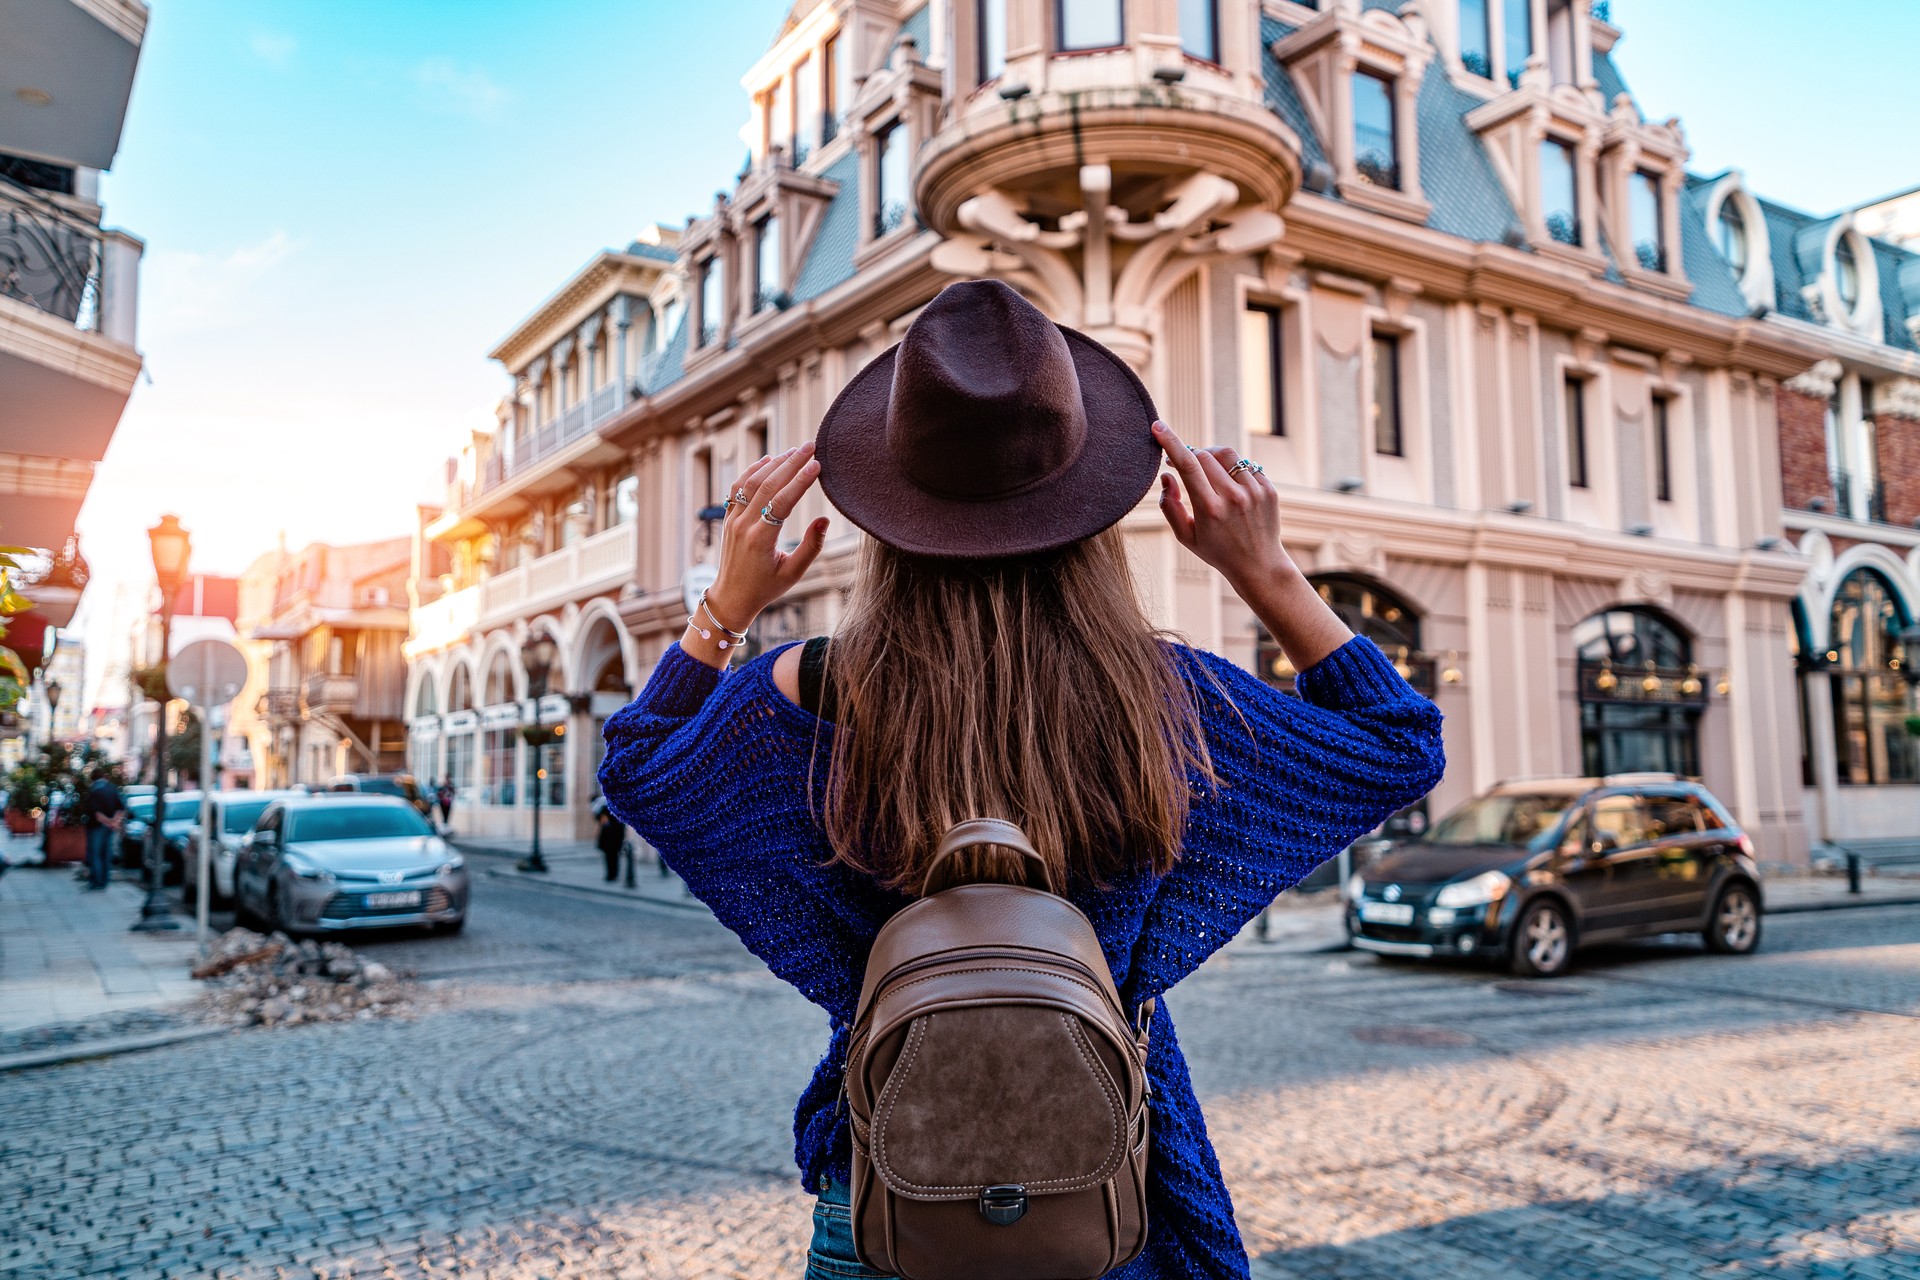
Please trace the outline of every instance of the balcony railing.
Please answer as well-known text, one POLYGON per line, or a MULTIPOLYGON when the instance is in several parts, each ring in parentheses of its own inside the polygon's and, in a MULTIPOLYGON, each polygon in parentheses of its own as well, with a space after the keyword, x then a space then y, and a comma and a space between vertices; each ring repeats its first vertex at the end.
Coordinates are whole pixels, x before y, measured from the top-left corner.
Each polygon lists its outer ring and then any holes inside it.
POLYGON ((101 231, 25 187, 0 180, 0 295, 16 299, 85 331, 100 330, 103 239, 101 231))
POLYGON ((1885 482, 1877 477, 1867 478, 1845 470, 1837 470, 1832 475, 1836 514, 1849 519, 1861 519, 1882 523, 1887 523, 1885 482))
POLYGON ((494 625, 502 618, 534 612, 582 594, 607 589, 631 577, 636 565, 638 521, 630 520, 480 582, 476 624, 484 626, 494 625))
POLYGON ((304 704, 310 714, 346 715, 351 713, 358 696, 358 683, 355 676, 329 673, 312 673, 305 679, 303 690, 304 704))

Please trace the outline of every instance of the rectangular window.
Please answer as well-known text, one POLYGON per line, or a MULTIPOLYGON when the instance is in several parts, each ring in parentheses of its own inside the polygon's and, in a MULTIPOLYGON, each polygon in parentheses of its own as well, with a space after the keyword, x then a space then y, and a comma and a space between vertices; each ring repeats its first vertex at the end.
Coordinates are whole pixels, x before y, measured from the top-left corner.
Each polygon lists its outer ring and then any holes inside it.
POLYGON ((755 262, 756 272, 753 311, 758 312, 777 305, 783 289, 781 266, 779 221, 776 215, 769 214, 758 221, 755 228, 755 262))
POLYGON ((1630 177, 1630 233, 1635 256, 1642 270, 1658 272, 1666 269, 1666 253, 1660 184, 1657 176, 1637 169, 1630 177))
POLYGON ((481 804, 511 806, 516 804, 515 761, 518 732, 513 730, 490 730, 485 735, 484 760, 485 774, 482 786, 481 804))
POLYGON ((1574 32, 1575 13, 1571 0, 1548 0, 1547 10, 1549 71, 1553 84, 1573 83, 1575 79, 1574 32))
POLYGON ((1372 398, 1371 411, 1373 422, 1374 448, 1377 453, 1394 456, 1404 456, 1400 368, 1400 343, 1397 335, 1376 332, 1372 337, 1372 398))
POLYGON ((894 122, 878 134, 876 141, 876 181, 874 237, 880 238, 899 228, 906 220, 908 208, 908 132, 904 123, 894 122))
POLYGON ((1242 413, 1248 434, 1284 435, 1282 313, 1277 305, 1250 302, 1242 316, 1240 359, 1242 413))
POLYGON ((1058 49, 1066 51, 1110 48, 1124 43, 1123 0, 1056 0, 1055 13, 1058 49))
POLYGON ((1672 500, 1672 483, 1670 425, 1670 412, 1671 402, 1667 397, 1655 396, 1652 401, 1652 418, 1655 494, 1657 500, 1667 502, 1672 500))
POLYGON ((1516 85, 1533 48, 1531 0, 1502 0, 1504 33, 1503 48, 1505 73, 1510 85, 1516 85))
POLYGON ((1462 65, 1470 73, 1483 77, 1492 77, 1490 16, 1487 0, 1460 0, 1459 15, 1459 40, 1462 65))
POLYGON ((699 346, 709 346, 718 342, 722 331, 725 301, 723 259, 716 253, 703 261, 700 271, 701 328, 699 346))
POLYGON ((820 145, 821 102, 818 65, 811 57, 804 57, 796 64, 793 75, 795 86, 795 138, 793 161, 798 166, 820 145))
POLYGON ((1567 449, 1568 482, 1571 487, 1585 488, 1589 486, 1587 430, 1585 407, 1585 380, 1569 374, 1564 381, 1564 406, 1567 449))
POLYGON ((1546 228, 1552 239, 1563 244, 1581 245, 1582 237, 1575 166, 1575 151, 1572 145, 1550 137, 1542 140, 1540 154, 1541 206, 1546 228))
POLYGON ((792 139, 792 113, 788 80, 784 77, 774 85, 769 98, 769 144, 790 147, 792 139))
POLYGON ((769 428, 767 422, 763 421, 748 428, 746 454, 750 460, 757 460, 767 455, 769 451, 769 428))
POLYGON ((1180 0, 1179 13, 1181 42, 1185 53, 1206 62, 1219 63, 1219 27, 1218 0, 1180 0))
POLYGON ((1365 71, 1357 71, 1352 78, 1355 165, 1360 177, 1370 184, 1399 190, 1394 84, 1391 79, 1365 71))
POLYGON ((839 111, 851 95, 841 83, 843 61, 839 55, 839 38, 837 33, 825 41, 822 47, 820 81, 823 97, 821 131, 822 143, 833 141, 839 129, 839 111))
POLYGON ((1006 37, 1006 0, 976 0, 976 50, 978 73, 977 82, 983 84, 999 77, 1005 69, 1006 37))
POLYGON ((624 524, 638 518, 638 477, 633 475, 626 475, 617 482, 613 494, 613 523, 624 524))

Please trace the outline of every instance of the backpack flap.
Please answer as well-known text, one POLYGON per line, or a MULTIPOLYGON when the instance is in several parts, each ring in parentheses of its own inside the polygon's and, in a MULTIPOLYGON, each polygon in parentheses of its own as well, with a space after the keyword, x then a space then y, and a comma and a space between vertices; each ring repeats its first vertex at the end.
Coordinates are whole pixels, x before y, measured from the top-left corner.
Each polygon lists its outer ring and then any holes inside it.
POLYGON ((1085 1190, 1107 1182, 1128 1154, 1130 1124, 1117 1051, 1072 1012, 1038 1005, 989 1004, 920 1014, 907 1025, 899 1052, 875 1105, 869 1140, 874 1170, 894 1194, 913 1201, 979 1200, 991 1189, 1014 1189, 1028 1198, 1085 1190))

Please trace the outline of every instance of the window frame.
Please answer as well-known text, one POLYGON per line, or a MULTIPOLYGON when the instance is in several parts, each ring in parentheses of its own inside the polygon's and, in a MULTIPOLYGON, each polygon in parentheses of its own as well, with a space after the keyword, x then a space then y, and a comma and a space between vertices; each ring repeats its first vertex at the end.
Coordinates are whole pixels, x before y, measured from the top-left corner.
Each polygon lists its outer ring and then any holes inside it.
POLYGON ((1663 394, 1656 394, 1651 398, 1650 409, 1652 443, 1654 462, 1655 500, 1661 502, 1673 502, 1671 439, 1671 412, 1673 397, 1663 394))
POLYGON ((1665 193, 1660 175, 1642 167, 1635 167, 1627 173, 1628 200, 1627 233, 1631 244, 1634 264, 1644 271, 1663 273, 1668 269, 1670 251, 1666 240, 1665 193), (1642 193, 1651 197, 1653 242, 1656 261, 1649 265, 1644 256, 1635 216, 1642 193))
POLYGON ((698 265, 699 286, 696 294, 700 304, 700 324, 694 336, 697 340, 692 346, 701 350, 722 346, 724 342, 724 319, 726 311, 724 256, 716 247, 715 251, 700 259, 698 265), (709 315, 711 302, 718 302, 718 315, 709 315))
POLYGON ((912 141, 907 121, 902 117, 895 117, 873 130, 873 174, 874 206, 872 211, 871 240, 882 240, 906 227, 913 214, 909 190, 899 193, 901 197, 897 202, 901 209, 898 221, 891 226, 886 225, 888 192, 886 180, 889 147, 894 144, 902 148, 900 155, 901 177, 908 188, 911 184, 911 158, 907 151, 912 141))
POLYGON ((998 79, 1005 71, 1007 44, 1006 21, 1008 0, 974 0, 975 89, 998 79), (990 43, 990 27, 987 10, 996 7, 999 15, 999 43, 997 64, 990 72, 989 67, 995 60, 989 56, 994 52, 990 43))
POLYGON ((1563 373, 1562 412, 1568 487, 1591 491, 1592 485, 1586 404, 1588 377, 1570 370, 1563 373))
POLYGON ((1370 372, 1369 397, 1372 453, 1376 455, 1400 458, 1406 458, 1406 433, 1405 392, 1401 346, 1405 335, 1395 330, 1377 327, 1369 333, 1369 360, 1370 372), (1382 350, 1389 357, 1385 360, 1388 398, 1391 409, 1391 448, 1381 447, 1386 416, 1382 411, 1382 350))
MULTIPOLYGON (((1243 317, 1252 314, 1262 314, 1266 322, 1265 356, 1268 385, 1268 409, 1270 428, 1262 432, 1248 428, 1248 435, 1286 438, 1285 387, 1285 305, 1279 302, 1248 298, 1243 309, 1243 317)), ((1243 405, 1243 423, 1247 417, 1243 405)))
POLYGON ((1574 249, 1585 248, 1585 212, 1582 208, 1580 174, 1580 149, 1578 144, 1549 131, 1540 140, 1538 153, 1543 162, 1550 149, 1565 157, 1571 203, 1571 239, 1566 239, 1557 234, 1552 221, 1553 211, 1548 208, 1545 165, 1540 163, 1538 177, 1541 222, 1551 243, 1574 249))
POLYGON ((1197 52, 1188 46, 1184 24, 1186 0, 1179 0, 1180 44, 1184 55, 1211 66, 1222 66, 1220 0, 1194 0, 1206 7, 1205 13, 1208 27, 1208 53, 1197 52))
POLYGON ((1736 199, 1730 197, 1722 201, 1716 215, 1715 247, 1739 280, 1744 278, 1751 263, 1753 243, 1744 212, 1736 199), (1729 221, 1729 214, 1732 214, 1732 223, 1738 230, 1738 239, 1740 247, 1740 260, 1736 262, 1729 252, 1725 230, 1729 221))
POLYGON ((752 242, 753 284, 750 313, 757 315, 777 308, 776 297, 783 292, 780 276, 784 274, 782 247, 779 242, 780 230, 780 219, 777 211, 769 209, 754 221, 752 242), (774 257, 773 266, 776 279, 770 283, 765 277, 769 244, 774 257))
POLYGON ((1404 191, 1404 175, 1401 160, 1401 124, 1398 106, 1398 77, 1366 67, 1355 67, 1348 87, 1353 127, 1354 167, 1357 176, 1369 185, 1397 192, 1404 191), (1387 112, 1387 148, 1389 153, 1390 181, 1382 182, 1372 175, 1362 163, 1359 85, 1364 78, 1379 86, 1387 112))
POLYGON ((1458 41, 1457 49, 1462 69, 1470 74, 1483 79, 1492 80, 1494 76, 1493 48, 1492 5, 1498 0, 1457 0, 1456 13, 1458 41), (1481 39, 1477 51, 1482 66, 1476 67, 1468 62, 1469 55, 1467 33, 1471 29, 1476 31, 1481 39), (1476 24, 1469 21, 1469 5, 1478 6, 1479 20, 1476 24))
POLYGON ((1053 52, 1064 54, 1075 54, 1105 51, 1124 47, 1127 41, 1126 6, 1124 0, 1099 0, 1111 4, 1117 21, 1116 39, 1108 43, 1081 45, 1069 44, 1067 36, 1067 9, 1075 0, 1055 0, 1052 6, 1053 28, 1053 52))

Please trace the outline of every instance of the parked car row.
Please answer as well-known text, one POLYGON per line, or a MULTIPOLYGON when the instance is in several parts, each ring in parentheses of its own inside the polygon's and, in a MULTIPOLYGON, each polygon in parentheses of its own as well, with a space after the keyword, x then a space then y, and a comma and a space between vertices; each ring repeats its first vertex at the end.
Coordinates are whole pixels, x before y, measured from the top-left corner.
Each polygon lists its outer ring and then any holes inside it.
POLYGON ((1698 932, 1712 952, 1748 955, 1759 945, 1763 898, 1752 842, 1721 803, 1704 788, 1669 774, 1504 782, 1454 810, 1417 838, 1389 841, 1347 882, 1345 915, 1349 940, 1355 948, 1398 957, 1473 956, 1496 957, 1522 976, 1551 977, 1567 972, 1578 949, 1593 944, 1676 932, 1698 932))
MULTIPOLYGON (((464 926, 470 885, 463 857, 439 836, 412 797, 422 794, 408 775, 351 775, 353 786, 336 779, 323 790, 180 792, 168 793, 161 830, 165 883, 196 891, 201 805, 206 799, 212 816, 209 862, 210 905, 234 907, 237 920, 298 933, 419 925, 456 933, 464 926)), ((157 805, 151 787, 123 796, 129 815, 122 833, 122 859, 130 866, 144 865, 145 842, 157 805)))

